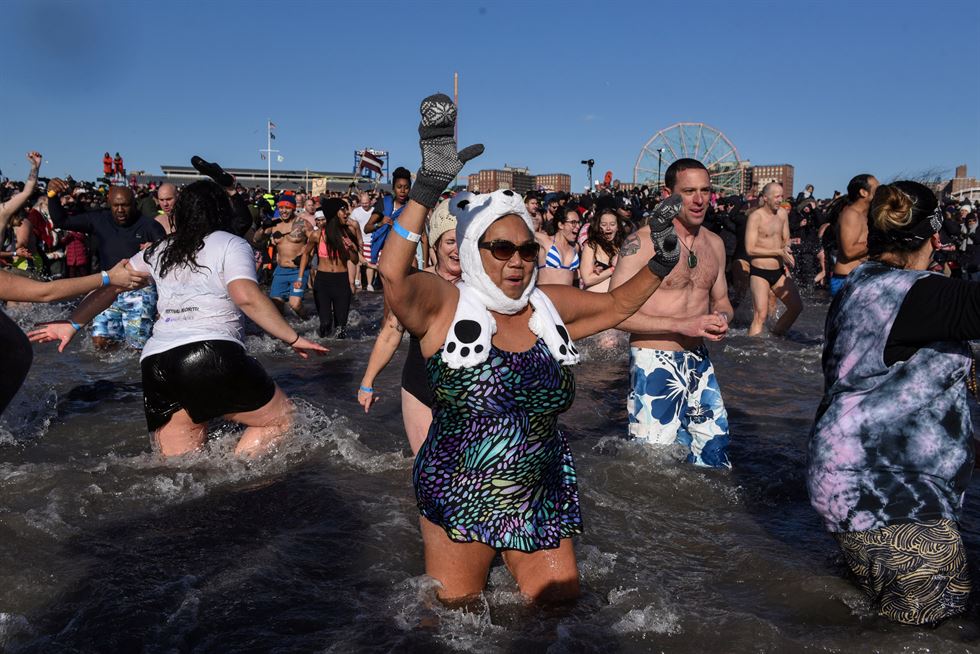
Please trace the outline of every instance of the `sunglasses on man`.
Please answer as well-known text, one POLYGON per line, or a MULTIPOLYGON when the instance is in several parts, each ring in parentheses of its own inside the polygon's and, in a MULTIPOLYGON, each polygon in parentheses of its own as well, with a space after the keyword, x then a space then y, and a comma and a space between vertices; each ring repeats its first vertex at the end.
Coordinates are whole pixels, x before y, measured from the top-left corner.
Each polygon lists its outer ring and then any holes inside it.
POLYGON ((538 257, 540 246, 537 242, 529 241, 519 245, 507 240, 496 239, 488 242, 482 242, 478 244, 478 248, 489 250, 492 256, 496 259, 502 261, 509 261, 516 252, 524 262, 530 262, 535 261, 538 257))

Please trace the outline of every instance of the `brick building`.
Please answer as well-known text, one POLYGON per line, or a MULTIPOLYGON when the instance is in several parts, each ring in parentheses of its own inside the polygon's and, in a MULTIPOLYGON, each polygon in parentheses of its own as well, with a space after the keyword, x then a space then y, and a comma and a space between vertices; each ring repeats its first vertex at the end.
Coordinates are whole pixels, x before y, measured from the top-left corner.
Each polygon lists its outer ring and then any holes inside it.
POLYGON ((793 185, 794 183, 794 167, 789 164, 780 164, 776 165, 770 165, 752 166, 750 171, 751 175, 751 183, 750 187, 755 194, 758 194, 767 183, 774 182, 778 182, 783 186, 784 198, 790 198, 794 197, 793 185))
POLYGON ((562 173, 551 173, 549 174, 536 175, 534 178, 534 187, 540 189, 551 192, 558 192, 571 193, 571 175, 562 173))

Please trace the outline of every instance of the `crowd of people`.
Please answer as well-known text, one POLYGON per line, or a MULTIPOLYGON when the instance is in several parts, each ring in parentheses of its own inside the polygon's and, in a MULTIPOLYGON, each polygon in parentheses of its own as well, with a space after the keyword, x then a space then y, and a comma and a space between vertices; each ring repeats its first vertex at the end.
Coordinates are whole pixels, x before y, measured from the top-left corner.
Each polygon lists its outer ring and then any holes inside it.
MULTIPOLYGON (((752 304, 746 334, 785 336, 804 308, 804 297, 830 294, 824 361, 825 391, 812 434, 808 478, 812 503, 836 537, 851 569, 885 616, 902 623, 931 624, 965 610, 970 583, 957 522, 974 461, 967 389, 973 378, 969 339, 980 337, 980 261, 976 234, 978 206, 937 200, 931 190, 912 182, 882 184, 871 174, 855 175, 844 194, 818 201, 811 186, 791 200, 778 182, 765 183, 756 196, 720 196, 713 191, 708 169, 696 159, 677 159, 667 168, 662 189, 609 187, 582 194, 500 191, 480 194, 449 188, 467 161, 482 153, 482 145, 458 150, 453 137, 455 106, 438 94, 422 102, 421 167, 415 176, 400 166, 391 175, 391 191, 357 189, 315 197, 299 189, 273 193, 243 187, 219 166, 196 157, 192 161, 206 179, 185 186, 107 187, 39 176, 41 156, 30 152, 31 174, 23 184, 4 181, 0 215, 5 286, 0 301, 47 301, 89 293, 66 320, 40 325, 28 335, 35 342, 58 341, 62 349, 89 323, 94 346, 139 349, 147 426, 163 456, 181 455, 203 446, 208 420, 221 417, 247 426, 236 451, 247 457, 269 452, 291 427, 291 402, 244 348, 242 314, 303 357, 328 351, 290 326, 292 315, 304 318, 307 292, 317 310, 319 339, 345 339, 352 298, 359 292, 384 292, 382 325, 356 395, 366 412, 376 400, 375 380, 409 332, 409 351, 402 376, 402 413, 415 462, 414 480, 427 573, 440 582, 439 597, 449 604, 466 604, 483 590, 493 556, 500 552, 524 595, 543 602, 578 596, 578 572, 571 537, 582 532, 574 458, 557 419, 574 401, 575 341, 616 328, 629 334, 628 434, 650 446, 680 444, 693 466, 730 470, 728 416, 706 343, 725 339, 740 303, 752 304)), ((1 412, 28 371, 31 350, 16 326, 4 315, 1 335, 17 365, 0 398, 1 412)))

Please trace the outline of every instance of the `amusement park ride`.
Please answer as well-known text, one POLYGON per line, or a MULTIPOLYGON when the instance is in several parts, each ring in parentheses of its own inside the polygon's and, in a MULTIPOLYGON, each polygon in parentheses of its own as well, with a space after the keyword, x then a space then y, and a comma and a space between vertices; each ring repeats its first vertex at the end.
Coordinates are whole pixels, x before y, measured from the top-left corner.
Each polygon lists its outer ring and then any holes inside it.
POLYGON ((692 122, 679 122, 656 133, 641 149, 635 164, 633 178, 634 184, 662 187, 662 172, 677 159, 686 158, 698 159, 708 168, 713 188, 721 195, 736 194, 741 192, 743 168, 749 162, 742 162, 734 145, 722 132, 704 123, 692 122))

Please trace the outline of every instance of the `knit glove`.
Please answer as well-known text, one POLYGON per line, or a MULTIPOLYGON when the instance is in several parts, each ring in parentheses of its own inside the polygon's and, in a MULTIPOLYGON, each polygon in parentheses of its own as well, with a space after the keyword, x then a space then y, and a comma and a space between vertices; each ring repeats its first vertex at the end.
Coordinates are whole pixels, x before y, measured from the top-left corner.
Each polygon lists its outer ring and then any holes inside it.
POLYGON ((680 259, 680 243, 673 224, 673 220, 679 213, 683 202, 680 196, 675 194, 660 203, 654 210, 648 220, 651 238, 653 242, 655 253, 648 262, 648 268, 656 275, 662 279, 668 275, 680 259))
POLYGON ((422 163, 410 192, 410 198, 428 208, 432 208, 437 204, 442 193, 456 177, 467 161, 483 153, 485 147, 481 144, 472 145, 459 152, 454 137, 454 128, 457 116, 456 108, 449 97, 444 94, 435 94, 424 99, 420 105, 421 120, 419 129, 422 163))

